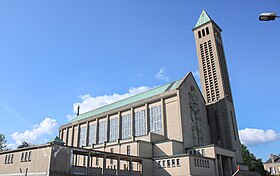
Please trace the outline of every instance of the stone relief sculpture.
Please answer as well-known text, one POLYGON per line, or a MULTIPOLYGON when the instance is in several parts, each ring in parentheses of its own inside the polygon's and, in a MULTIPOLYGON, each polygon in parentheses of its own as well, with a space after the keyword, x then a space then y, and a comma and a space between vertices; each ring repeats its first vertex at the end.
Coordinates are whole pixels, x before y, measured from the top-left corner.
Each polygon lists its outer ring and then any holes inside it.
POLYGON ((193 142, 194 146, 199 146, 203 145, 203 137, 201 127, 201 117, 199 116, 200 110, 198 103, 198 98, 196 94, 194 86, 191 86, 191 90, 188 94, 189 104, 190 110, 191 122, 191 126, 193 142))

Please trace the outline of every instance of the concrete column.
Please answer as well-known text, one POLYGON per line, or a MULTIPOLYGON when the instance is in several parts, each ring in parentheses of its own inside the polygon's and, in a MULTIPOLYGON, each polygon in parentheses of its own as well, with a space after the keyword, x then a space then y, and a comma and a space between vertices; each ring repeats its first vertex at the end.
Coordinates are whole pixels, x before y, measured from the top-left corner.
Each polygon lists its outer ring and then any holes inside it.
POLYGON ((73 138, 74 140, 74 126, 72 126, 72 131, 71 142, 71 146, 73 146, 74 142, 73 138))
POLYGON ((134 140, 135 134, 135 122, 134 117, 135 119, 134 114, 134 110, 135 109, 131 108, 131 135, 133 140, 134 140))
POLYGON ((65 143, 67 146, 68 142, 69 138, 68 140, 69 134, 68 135, 69 131, 69 128, 67 126, 66 131, 66 139, 65 143))
POLYGON ((87 158, 86 170, 86 174, 89 174, 90 160, 91 156, 90 158, 90 153, 88 153, 87 158))
POLYGON ((219 157, 219 161, 220 169, 219 167, 221 175, 222 176, 224 176, 223 168, 222 155, 218 155, 219 157))
POLYGON ((129 176, 132 176, 132 172, 133 174, 132 169, 133 169, 132 164, 132 159, 130 157, 129 164, 129 176))
POLYGON ((227 157, 228 164, 229 170, 229 172, 232 176, 233 172, 233 171, 231 159, 230 157, 227 157))
POLYGON ((104 153, 103 157, 103 161, 102 174, 104 176, 106 175, 106 156, 104 153))
POLYGON ((106 119, 107 119, 106 127, 108 128, 106 128, 107 134, 106 132, 106 137, 105 141, 108 142, 109 142, 110 132, 110 119, 108 115, 107 115, 106 119))
POLYGON ((76 141, 77 139, 77 147, 80 147, 80 124, 78 124, 77 137, 76 141))
POLYGON ((150 128, 150 123, 149 112, 149 108, 147 102, 145 105, 145 109, 146 115, 145 113, 146 121, 146 134, 149 134, 150 128))
POLYGON ((161 102, 161 108, 162 122, 162 136, 163 134, 166 139, 167 133, 166 128, 167 130, 166 126, 166 122, 165 124, 166 120, 166 116, 165 109, 164 99, 162 97, 161 102))
POLYGON ((120 175, 120 157, 117 157, 117 164, 116 175, 120 175))
POLYGON ((118 140, 119 138, 118 142, 121 138, 121 112, 118 112, 118 140))
POLYGON ((97 119, 96 122, 96 128, 95 139, 94 143, 95 141, 95 144, 98 144, 98 140, 99 130, 99 119, 97 119))
POLYGON ((85 145, 88 146, 89 144, 88 145, 89 132, 89 121, 87 121, 86 128, 86 138, 85 145))

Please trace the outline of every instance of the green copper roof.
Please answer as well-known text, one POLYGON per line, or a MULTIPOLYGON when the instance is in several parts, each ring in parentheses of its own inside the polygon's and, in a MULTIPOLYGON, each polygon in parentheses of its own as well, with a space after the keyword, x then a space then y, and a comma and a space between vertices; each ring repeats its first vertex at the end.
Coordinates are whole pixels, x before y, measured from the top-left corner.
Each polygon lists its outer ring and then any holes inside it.
POLYGON ((206 12, 205 10, 202 10, 202 13, 201 13, 199 18, 194 28, 196 28, 210 21, 212 21, 212 20, 206 12))
POLYGON ((113 103, 93 110, 79 115, 74 118, 71 122, 77 121, 83 119, 97 115, 114 109, 119 108, 126 105, 137 102, 141 100, 155 96, 168 91, 176 89, 180 84, 181 80, 177 81, 175 81, 162 86, 158 87, 155 88, 139 94, 129 97, 113 103))
POLYGON ((55 138, 50 141, 50 143, 53 143, 64 144, 64 141, 62 140, 57 136, 55 138))

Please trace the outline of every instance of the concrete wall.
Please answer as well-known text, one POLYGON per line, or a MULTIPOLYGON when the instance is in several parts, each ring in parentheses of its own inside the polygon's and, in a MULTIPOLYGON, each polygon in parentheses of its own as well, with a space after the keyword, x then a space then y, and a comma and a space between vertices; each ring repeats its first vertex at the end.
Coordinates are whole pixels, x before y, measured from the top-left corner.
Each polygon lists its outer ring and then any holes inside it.
POLYGON ((0 154, 0 174, 6 175, 13 174, 22 174, 26 173, 28 174, 43 175, 47 175, 49 171, 49 166, 51 155, 51 148, 42 148, 38 147, 40 148, 33 148, 25 150, 16 150, 3 153, 0 154), (5 163, 5 157, 8 155, 13 155, 13 159, 12 163, 6 164, 5 163), (27 154, 27 159, 25 159, 21 160, 23 154, 24 155, 27 154), (29 153, 30 155, 30 159, 28 159, 29 153))
POLYGON ((197 118, 197 126, 199 129, 200 133, 202 136, 202 141, 200 145, 206 145, 211 144, 210 129, 208 122, 206 108, 204 99, 192 75, 193 74, 188 74, 179 89, 180 102, 180 106, 182 122, 184 146, 186 148, 188 148, 196 146, 193 136, 195 131, 193 130, 192 121, 194 125, 195 123, 192 119, 189 98, 192 87, 194 88, 194 92, 197 99, 196 99, 199 110, 198 109, 199 112, 197 118))

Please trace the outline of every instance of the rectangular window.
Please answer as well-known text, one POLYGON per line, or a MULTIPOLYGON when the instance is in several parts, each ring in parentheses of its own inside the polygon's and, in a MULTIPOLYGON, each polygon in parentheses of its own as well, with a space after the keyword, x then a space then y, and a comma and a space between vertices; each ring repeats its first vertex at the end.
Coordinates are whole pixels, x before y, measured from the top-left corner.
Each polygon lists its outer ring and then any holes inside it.
POLYGON ((170 160, 167 160, 167 167, 171 167, 169 166, 171 165, 170 160))
POLYGON ((21 162, 25 161, 24 160, 24 151, 21 155, 21 162))
POLYGON ((206 34, 209 35, 209 29, 210 28, 206 27, 206 34))
POLYGON ((28 152, 24 152, 24 161, 27 162, 28 160, 28 152))
POLYGON ((175 159, 172 159, 172 167, 175 167, 175 159))
POLYGON ((96 124, 91 124, 90 126, 89 124, 89 129, 88 142, 87 146, 89 146, 95 143, 96 129, 96 124))
POLYGON ((158 168, 161 168, 161 161, 158 161, 158 168))
POLYGON ((198 35, 200 39, 201 37, 201 31, 198 31, 198 35))
POLYGON ((118 134, 118 118, 112 118, 111 120, 110 118, 110 122, 109 135, 109 141, 112 142, 117 140, 118 134))
POLYGON ((130 155, 130 145, 128 145, 127 148, 127 155, 130 155))
POLYGON ((206 30, 202 29, 202 34, 204 38, 205 35, 205 31, 206 30))
POLYGON ((126 139, 131 138, 131 114, 127 114, 129 115, 125 115, 121 117, 122 125, 122 131, 121 129, 122 133, 122 139, 126 139))
POLYGON ((164 167, 166 167, 165 162, 167 161, 163 160, 162 165, 164 167))
POLYGON ((9 155, 5 155, 5 159, 4 164, 7 164, 8 156, 9 155))
POLYGON ((135 124, 135 136, 139 136, 146 135, 146 111, 144 110, 139 111, 135 112, 134 116, 135 124))
POLYGON ((150 121, 150 132, 158 134, 162 134, 162 118, 161 105, 159 106, 152 107, 149 109, 150 121))
POLYGON ((80 127, 80 132, 79 136, 80 134, 79 139, 79 147, 81 147, 85 146, 86 142, 86 126, 82 126, 84 127, 80 127))
POLYGON ((107 124, 106 126, 107 122, 105 121, 101 121, 103 122, 99 122, 98 137, 98 142, 99 144, 103 143, 106 139, 106 133, 107 135, 106 130, 107 126, 106 128, 107 124))
POLYGON ((180 159, 177 159, 176 161, 177 167, 180 167, 180 159))
POLYGON ((31 151, 29 151, 28 154, 28 161, 31 161, 31 151))

